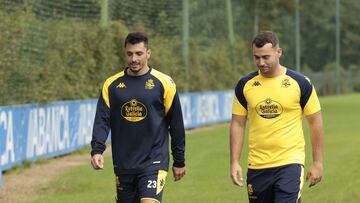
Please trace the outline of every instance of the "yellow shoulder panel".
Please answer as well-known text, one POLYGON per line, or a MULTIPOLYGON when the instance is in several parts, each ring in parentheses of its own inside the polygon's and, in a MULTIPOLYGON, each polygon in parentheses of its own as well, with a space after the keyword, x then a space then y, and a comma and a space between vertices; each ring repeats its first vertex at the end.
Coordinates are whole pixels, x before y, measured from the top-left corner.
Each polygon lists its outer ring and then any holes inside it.
POLYGON ((108 78, 105 82, 102 89, 102 96, 107 106, 110 108, 110 104, 109 100, 108 89, 111 84, 117 79, 123 76, 124 76, 124 71, 122 71, 108 78))
POLYGON ((232 114, 237 115, 247 115, 247 109, 244 108, 240 103, 236 96, 235 94, 232 108, 232 114))
POLYGON ((305 115, 309 115, 317 112, 321 110, 320 102, 319 101, 314 87, 312 87, 312 92, 310 97, 307 103, 304 108, 304 113, 305 115))
POLYGON ((171 107, 174 97, 176 93, 176 86, 171 77, 154 69, 152 69, 151 74, 157 78, 158 79, 159 79, 162 84, 164 88, 163 100, 164 100, 165 111, 166 115, 171 107))

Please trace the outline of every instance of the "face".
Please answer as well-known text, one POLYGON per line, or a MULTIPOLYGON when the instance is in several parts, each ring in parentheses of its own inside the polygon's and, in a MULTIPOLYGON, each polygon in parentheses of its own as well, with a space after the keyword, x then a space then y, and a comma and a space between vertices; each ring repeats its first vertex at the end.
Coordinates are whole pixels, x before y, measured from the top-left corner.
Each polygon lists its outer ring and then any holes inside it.
POLYGON ((263 46, 263 47, 259 48, 254 45, 253 46, 253 54, 255 62, 260 71, 263 76, 268 77, 272 77, 276 76, 279 72, 280 68, 279 59, 280 58, 282 53, 282 49, 278 47, 272 47, 272 43, 268 43, 263 46))
POLYGON ((145 74, 148 70, 149 68, 147 64, 148 59, 150 58, 150 53, 151 55, 150 49, 145 48, 144 42, 143 42, 135 44, 127 43, 125 49, 126 61, 128 65, 129 69, 128 68, 129 72, 127 72, 131 75, 141 75, 145 74))

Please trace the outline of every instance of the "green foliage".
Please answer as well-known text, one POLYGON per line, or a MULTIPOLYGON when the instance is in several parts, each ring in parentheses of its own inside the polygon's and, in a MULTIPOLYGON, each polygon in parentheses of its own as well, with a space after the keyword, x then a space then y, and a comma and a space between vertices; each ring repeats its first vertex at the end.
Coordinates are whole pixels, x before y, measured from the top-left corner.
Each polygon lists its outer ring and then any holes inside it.
MULTIPOLYGON (((81 13, 83 16, 72 16, 70 11, 76 7, 64 10, 71 0, 62 2, 55 8, 56 1, 37 1, 37 4, 15 4, 21 8, 10 13, 7 9, 0 24, 0 28, 7 31, 0 35, 1 50, 0 55, 0 75, 6 80, 1 80, 0 94, 9 96, 0 98, 0 105, 24 103, 42 103, 54 101, 93 98, 98 97, 99 91, 105 79, 125 67, 123 47, 124 38, 131 29, 148 29, 149 23, 143 25, 135 15, 133 20, 140 23, 128 24, 131 20, 123 21, 113 20, 107 28, 99 27, 99 22, 89 18, 88 13, 81 13)), ((244 70, 244 60, 238 59, 242 54, 243 48, 240 53, 238 47, 243 47, 241 38, 232 51, 226 37, 222 37, 218 31, 219 40, 215 42, 210 39, 211 35, 195 37, 191 40, 190 61, 190 80, 187 81, 183 65, 181 36, 173 36, 168 32, 164 33, 159 30, 171 30, 175 32, 177 28, 173 22, 180 17, 180 13, 171 15, 166 9, 160 7, 157 14, 154 10, 149 14, 149 18, 155 17, 157 23, 153 24, 153 30, 149 30, 150 38, 150 47, 152 51, 151 66, 172 76, 178 85, 178 89, 181 93, 189 86, 191 91, 196 91, 233 88, 240 76, 233 71, 244 70)), ((122 8, 131 7, 130 2, 117 2, 122 8)), ((119 16, 112 15, 120 19, 124 18, 123 14, 119 12, 119 16)), ((91 7, 93 1, 89 1, 83 4, 91 7)))
POLYGON ((130 1, 109 0, 111 3, 110 10, 112 19, 116 21, 120 20, 127 27, 132 31, 137 30, 145 30, 148 32, 156 33, 165 36, 178 36, 181 32, 181 19, 182 15, 181 10, 182 1, 167 0, 155 1, 142 0, 130 1))
POLYGON ((360 66, 352 65, 350 65, 349 71, 350 69, 351 80, 354 84, 353 83, 354 87, 354 91, 359 92, 360 92, 360 80, 357 78, 360 78, 360 66))
MULTIPOLYGON (((101 0, 66 0, 62 1, 50 0, 22 1, 0 0, 0 95, 7 95, 0 98, 0 105, 47 102, 62 100, 96 98, 104 80, 125 67, 123 48, 124 38, 128 32, 139 30, 149 33, 152 52, 150 65, 172 76, 177 84, 179 92, 232 89, 239 78, 252 70, 253 65, 250 42, 256 31, 271 29, 278 33, 281 46, 284 50, 281 63, 290 68, 295 68, 295 5, 293 1, 280 0, 268 1, 252 0, 231 1, 232 5, 235 44, 230 44, 226 5, 225 1, 209 1, 203 0, 189 1, 189 67, 187 76, 184 65, 183 48, 183 14, 182 1, 166 0, 153 1, 141 0, 126 1, 109 0, 108 12, 109 22, 107 27, 100 26, 101 14, 101 0)), ((301 54, 301 67, 308 67, 315 73, 323 72, 322 77, 315 77, 318 83, 322 83, 323 76, 329 81, 336 81, 335 77, 326 72, 335 60, 335 2, 330 4, 324 0, 316 1, 305 0, 300 2, 301 54)), ((355 20, 360 7, 356 0, 341 1, 341 65, 343 69, 341 82, 342 92, 358 90, 359 78, 349 69, 359 66, 360 32, 359 20, 355 20)), ((326 94, 333 92, 330 82, 326 82, 320 92, 326 94)))
POLYGON ((116 73, 119 69, 118 64, 123 63, 123 59, 119 56, 123 55, 122 46, 125 37, 128 31, 120 22, 113 22, 107 29, 101 29, 95 22, 89 21, 81 21, 76 18, 69 18, 40 20, 30 12, 26 16, 19 12, 12 15, 3 16, 4 21, 1 21, 0 26, 8 31, 0 35, 0 43, 5 45, 0 47, 0 58, 5 59, 0 61, 0 75, 6 80, 1 80, 0 85, 0 92, 4 95, 10 96, 0 98, 0 104, 9 104, 39 102, 45 102, 63 100, 93 98, 98 96, 100 88, 106 77, 116 73), (17 21, 22 22, 18 24, 12 24, 17 21))
POLYGON ((342 42, 341 46, 343 47, 341 57, 342 63, 346 67, 350 67, 352 65, 356 64, 360 67, 360 62, 359 53, 355 50, 360 50, 360 22, 359 18, 360 4, 355 0, 348 0, 346 1, 341 1, 342 6, 341 13, 342 13, 341 18, 341 34, 342 38, 341 42, 342 42))
POLYGON ((9 9, 10 15, 7 15, 4 10, 0 12, 0 19, 1 17, 0 26, 1 33, 0 36, 0 74, 1 78, 0 83, 0 94, 2 95, 0 98, 0 104, 9 103, 14 101, 21 96, 15 95, 15 90, 21 94, 21 90, 23 86, 21 82, 32 76, 27 74, 27 71, 21 68, 21 63, 20 59, 21 57, 22 43, 21 38, 24 34, 23 28, 26 23, 27 19, 27 15, 23 15, 23 14, 15 5, 10 11, 9 9), (15 26, 13 22, 17 22, 15 26))

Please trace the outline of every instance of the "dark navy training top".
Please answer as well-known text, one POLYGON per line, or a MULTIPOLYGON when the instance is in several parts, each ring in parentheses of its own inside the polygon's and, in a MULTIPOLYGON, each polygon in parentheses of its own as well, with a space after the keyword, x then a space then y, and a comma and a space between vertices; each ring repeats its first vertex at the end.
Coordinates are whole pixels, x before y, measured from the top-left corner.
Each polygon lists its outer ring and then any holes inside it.
POLYGON ((151 68, 146 74, 141 76, 131 76, 126 73, 126 69, 110 77, 105 81, 102 91, 98 100, 91 144, 92 148, 91 154, 102 154, 106 147, 105 143, 111 128, 111 140, 114 171, 117 174, 130 174, 156 170, 168 170, 169 160, 169 132, 171 136, 171 148, 174 161, 174 166, 179 167, 185 166, 185 133, 181 108, 180 103, 175 84, 170 77, 154 69, 151 68))

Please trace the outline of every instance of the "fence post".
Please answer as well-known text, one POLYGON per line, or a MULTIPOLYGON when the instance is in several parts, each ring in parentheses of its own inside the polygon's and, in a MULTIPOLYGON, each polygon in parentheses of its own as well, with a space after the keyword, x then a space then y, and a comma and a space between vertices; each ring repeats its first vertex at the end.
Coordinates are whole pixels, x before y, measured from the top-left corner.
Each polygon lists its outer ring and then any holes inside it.
POLYGON ((186 85, 185 88, 185 92, 187 92, 189 91, 190 83, 189 64, 189 0, 183 0, 183 12, 182 10, 183 18, 183 26, 182 28, 183 30, 182 39, 183 37, 182 52, 184 64, 185 74, 186 85))
POLYGON ((230 44, 230 48, 232 68, 235 72, 235 59, 234 48, 235 42, 234 31, 233 20, 232 11, 232 7, 231 0, 227 0, 226 3, 227 18, 228 24, 228 35, 230 44))
POLYGON ((300 23, 299 4, 299 0, 295 0, 295 10, 296 8, 295 15, 295 30, 296 48, 296 70, 300 72, 301 66, 301 57, 300 40, 300 23))
POLYGON ((100 24, 102 28, 104 28, 108 26, 109 16, 109 4, 108 0, 101 0, 101 15, 100 24))
POLYGON ((259 31, 259 17, 258 8, 258 4, 257 0, 255 0, 254 3, 254 32, 253 36, 257 35, 259 31))
POLYGON ((341 61, 340 54, 341 49, 340 48, 340 41, 341 35, 340 31, 341 27, 340 14, 341 16, 340 9, 340 0, 336 0, 336 94, 340 94, 342 82, 342 80, 340 72, 341 61))

